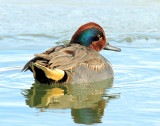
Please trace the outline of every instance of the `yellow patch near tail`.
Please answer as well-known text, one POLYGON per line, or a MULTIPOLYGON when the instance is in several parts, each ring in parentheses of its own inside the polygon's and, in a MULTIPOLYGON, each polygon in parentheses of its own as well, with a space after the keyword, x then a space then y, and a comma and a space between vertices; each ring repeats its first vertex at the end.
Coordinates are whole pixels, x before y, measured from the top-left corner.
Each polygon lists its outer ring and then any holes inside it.
POLYGON ((41 65, 40 65, 36 63, 33 63, 33 61, 30 65, 33 72, 34 77, 36 77, 36 74, 39 74, 35 72, 37 71, 34 70, 34 67, 38 67, 37 68, 42 70, 45 74, 48 79, 52 79, 53 80, 58 81, 62 79, 64 77, 65 73, 63 70, 57 69, 50 69, 41 65))

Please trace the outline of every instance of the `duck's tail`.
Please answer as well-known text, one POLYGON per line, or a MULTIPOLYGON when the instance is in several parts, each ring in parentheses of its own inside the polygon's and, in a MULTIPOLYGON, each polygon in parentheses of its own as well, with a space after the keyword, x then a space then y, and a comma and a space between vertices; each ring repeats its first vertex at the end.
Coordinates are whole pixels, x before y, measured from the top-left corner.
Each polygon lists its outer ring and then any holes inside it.
POLYGON ((56 69, 50 69, 39 64, 31 62, 30 65, 31 68, 33 73, 34 78, 40 82, 41 83, 49 83, 62 82, 66 82, 68 77, 67 76, 66 72, 62 70, 58 69, 54 68, 56 69))

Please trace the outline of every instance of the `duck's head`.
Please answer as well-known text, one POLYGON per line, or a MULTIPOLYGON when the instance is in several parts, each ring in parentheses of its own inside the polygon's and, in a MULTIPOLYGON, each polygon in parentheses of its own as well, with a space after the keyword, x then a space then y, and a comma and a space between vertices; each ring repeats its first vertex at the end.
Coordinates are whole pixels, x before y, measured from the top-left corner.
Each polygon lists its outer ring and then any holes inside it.
POLYGON ((72 37, 71 41, 69 42, 72 43, 77 43, 83 45, 99 52, 103 49, 107 50, 120 51, 121 51, 121 49, 110 45, 106 40, 105 33, 101 26, 93 22, 91 22, 86 24, 85 24, 80 27, 75 33, 72 37))

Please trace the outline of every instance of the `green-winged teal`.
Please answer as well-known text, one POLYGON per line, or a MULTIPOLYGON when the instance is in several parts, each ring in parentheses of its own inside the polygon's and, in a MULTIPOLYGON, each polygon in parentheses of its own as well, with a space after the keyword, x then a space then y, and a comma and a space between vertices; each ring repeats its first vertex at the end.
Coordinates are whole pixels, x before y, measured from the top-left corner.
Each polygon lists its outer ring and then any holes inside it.
POLYGON ((93 22, 91 22, 81 26, 75 33, 72 38, 69 44, 56 46, 50 49, 43 53, 37 54, 35 54, 35 57, 28 62, 24 67, 22 71, 25 71, 29 69, 29 70, 33 72, 33 75, 35 79, 41 83, 85 83, 99 81, 114 77, 113 69, 110 62, 99 53, 102 49, 108 50, 121 51, 120 49, 110 45, 109 44, 106 40, 105 34, 104 31, 101 26, 93 22))

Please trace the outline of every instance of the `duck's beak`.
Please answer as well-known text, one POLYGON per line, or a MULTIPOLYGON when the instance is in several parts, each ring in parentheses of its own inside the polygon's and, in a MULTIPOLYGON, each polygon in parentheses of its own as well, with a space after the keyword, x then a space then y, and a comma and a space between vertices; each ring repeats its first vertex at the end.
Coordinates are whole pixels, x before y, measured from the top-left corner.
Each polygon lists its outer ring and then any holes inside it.
POLYGON ((105 50, 110 50, 120 52, 121 50, 121 49, 113 46, 108 43, 107 43, 106 47, 102 48, 105 50))

